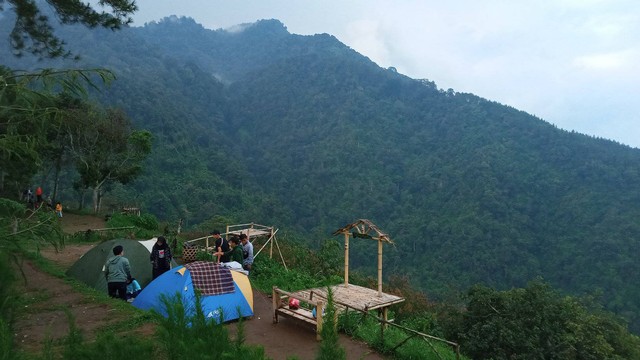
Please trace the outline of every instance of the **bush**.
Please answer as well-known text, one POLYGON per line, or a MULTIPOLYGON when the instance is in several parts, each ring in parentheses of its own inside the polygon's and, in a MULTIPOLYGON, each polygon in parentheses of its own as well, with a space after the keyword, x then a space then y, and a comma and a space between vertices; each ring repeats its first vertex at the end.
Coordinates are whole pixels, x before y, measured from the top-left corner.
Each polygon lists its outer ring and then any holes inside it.
POLYGON ((163 297, 162 302, 168 314, 167 318, 161 317, 158 338, 169 360, 178 359, 190 359, 194 360, 203 359, 229 359, 258 360, 267 359, 262 347, 244 345, 244 336, 242 324, 238 328, 238 332, 235 341, 231 341, 227 330, 222 324, 217 323, 214 319, 206 317, 202 310, 200 295, 196 295, 194 309, 186 309, 181 295, 177 294, 173 297, 163 297))
POLYGON ((154 215, 146 213, 139 216, 128 214, 119 214, 117 213, 112 215, 110 219, 107 222, 107 226, 110 228, 135 227, 133 230, 120 231, 126 234, 133 233, 136 238, 148 239, 157 235, 159 223, 154 215))

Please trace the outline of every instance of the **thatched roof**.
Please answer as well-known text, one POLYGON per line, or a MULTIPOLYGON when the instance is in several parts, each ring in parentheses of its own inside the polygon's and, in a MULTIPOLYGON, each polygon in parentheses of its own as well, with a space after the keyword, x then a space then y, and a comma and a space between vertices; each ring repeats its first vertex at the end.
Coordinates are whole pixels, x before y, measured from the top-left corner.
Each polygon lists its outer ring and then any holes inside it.
POLYGON ((386 233, 382 232, 376 225, 369 220, 365 219, 360 219, 355 222, 347 225, 335 231, 332 235, 347 234, 352 233, 353 237, 370 238, 370 239, 379 240, 392 244, 393 242, 386 233))

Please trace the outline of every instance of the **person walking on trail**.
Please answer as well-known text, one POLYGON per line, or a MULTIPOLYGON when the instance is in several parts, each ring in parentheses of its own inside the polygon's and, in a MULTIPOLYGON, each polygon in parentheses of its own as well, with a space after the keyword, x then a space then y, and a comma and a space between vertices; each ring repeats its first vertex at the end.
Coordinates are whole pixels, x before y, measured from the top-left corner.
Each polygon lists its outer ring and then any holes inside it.
POLYGON ((124 250, 121 245, 117 245, 112 249, 114 256, 107 260, 104 268, 105 276, 107 283, 109 296, 115 298, 119 298, 126 301, 127 282, 132 278, 129 260, 124 255, 124 250))
POLYGON ((157 240, 152 249, 150 256, 150 260, 152 263, 152 278, 155 279, 167 271, 170 270, 171 266, 172 255, 171 250, 163 236, 159 236, 157 240))
POLYGON ((240 234, 240 240, 242 244, 243 250, 243 270, 251 271, 252 264, 254 260, 253 247, 252 243, 249 240, 247 234, 240 234))
POLYGON ((62 206, 60 202, 57 202, 56 205, 55 210, 58 217, 61 218, 63 217, 62 212, 63 207, 62 206))
POLYGON ((215 239, 215 252, 223 254, 218 256, 218 262, 230 262, 230 256, 226 253, 230 250, 228 241, 220 235, 220 231, 215 230, 210 233, 215 239))

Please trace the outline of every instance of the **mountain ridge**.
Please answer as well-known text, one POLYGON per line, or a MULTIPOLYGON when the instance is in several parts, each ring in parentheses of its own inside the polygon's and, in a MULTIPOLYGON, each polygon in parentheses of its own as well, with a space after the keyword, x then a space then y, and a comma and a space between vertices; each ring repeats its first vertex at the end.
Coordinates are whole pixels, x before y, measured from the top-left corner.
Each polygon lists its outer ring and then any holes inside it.
MULTIPOLYGON (((67 31, 64 36, 83 50, 86 64, 113 67, 119 81, 97 96, 102 103, 124 108, 137 126, 151 129, 158 140, 145 174, 132 186, 113 189, 114 199, 134 198, 161 218, 187 218, 187 227, 208 222, 213 216, 278 224, 308 234, 314 247, 333 230, 360 217, 371 219, 396 240, 396 246, 385 252, 385 272, 406 275, 417 286, 436 297, 478 282, 499 288, 518 287, 539 276, 568 292, 584 294, 600 289, 605 306, 640 327, 640 286, 625 281, 629 274, 640 274, 640 267, 633 256, 640 244, 640 227, 633 221, 640 216, 640 191, 634 187, 640 179, 640 151, 618 143, 562 130, 532 115, 471 94, 439 89, 433 82, 411 78, 380 66, 328 35, 303 36, 290 34, 278 20, 263 21, 232 35, 185 20, 160 22, 118 33, 67 31)), ((354 268, 371 271, 369 257, 374 256, 365 244, 355 243, 352 251, 354 268)))

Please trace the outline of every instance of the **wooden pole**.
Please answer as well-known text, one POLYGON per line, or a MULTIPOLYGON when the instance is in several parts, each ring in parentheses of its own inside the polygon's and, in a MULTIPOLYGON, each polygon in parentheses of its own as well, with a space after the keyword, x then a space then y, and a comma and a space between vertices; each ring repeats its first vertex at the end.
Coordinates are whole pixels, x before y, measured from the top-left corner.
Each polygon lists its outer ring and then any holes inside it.
POLYGON ((379 238, 378 243, 378 297, 382 297, 382 258, 383 244, 381 240, 379 238))
POLYGON ((317 334, 317 339, 318 341, 322 339, 321 337, 321 333, 323 325, 323 316, 324 304, 322 301, 318 301, 316 308, 317 334))
MULTIPOLYGON (((270 259, 272 259, 273 249, 273 238, 270 244, 270 247, 269 251, 270 255, 270 259)), ((273 234, 271 231, 271 236, 273 236, 273 234)))
POLYGON ((346 232, 344 233, 345 237, 345 241, 344 270, 344 281, 345 287, 348 287, 349 281, 349 234, 350 233, 346 232))
POLYGON ((277 309, 280 307, 281 303, 280 295, 276 290, 276 286, 272 286, 272 299, 273 319, 273 323, 278 323, 277 309))

